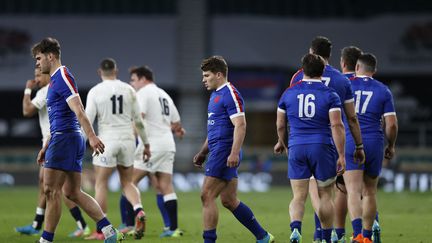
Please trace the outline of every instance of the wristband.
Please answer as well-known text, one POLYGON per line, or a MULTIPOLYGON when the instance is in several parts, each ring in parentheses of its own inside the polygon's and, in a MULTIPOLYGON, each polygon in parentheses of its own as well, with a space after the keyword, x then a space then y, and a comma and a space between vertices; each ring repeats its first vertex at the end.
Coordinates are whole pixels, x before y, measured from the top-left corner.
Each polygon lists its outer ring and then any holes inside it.
POLYGON ((29 88, 25 88, 24 93, 26 95, 31 95, 32 90, 29 88))
POLYGON ((355 147, 357 149, 363 149, 364 147, 365 146, 361 143, 362 144, 356 144, 355 147))

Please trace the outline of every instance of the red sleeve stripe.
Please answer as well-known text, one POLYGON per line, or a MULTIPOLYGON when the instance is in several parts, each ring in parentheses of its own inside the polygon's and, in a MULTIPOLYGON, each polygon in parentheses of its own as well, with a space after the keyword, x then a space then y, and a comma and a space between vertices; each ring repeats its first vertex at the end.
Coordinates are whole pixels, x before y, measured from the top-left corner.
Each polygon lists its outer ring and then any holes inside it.
POLYGON ((237 108, 237 112, 244 112, 242 105, 241 99, 240 98, 238 92, 230 82, 228 86, 228 87, 230 91, 232 97, 237 108))
POLYGON ((61 68, 61 73, 64 80, 67 85, 71 91, 72 95, 73 94, 79 93, 78 92, 73 81, 71 76, 70 75, 67 71, 66 67, 62 67, 64 68, 61 68))
POLYGON ((304 70, 302 69, 298 70, 292 77, 290 82, 290 86, 294 85, 293 84, 293 82, 298 75, 304 70))

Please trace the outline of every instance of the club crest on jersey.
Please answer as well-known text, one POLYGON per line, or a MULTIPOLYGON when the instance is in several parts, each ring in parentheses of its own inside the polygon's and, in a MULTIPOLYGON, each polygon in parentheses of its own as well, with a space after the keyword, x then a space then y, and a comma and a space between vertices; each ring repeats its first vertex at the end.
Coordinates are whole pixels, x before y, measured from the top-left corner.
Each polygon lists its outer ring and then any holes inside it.
POLYGON ((218 103, 220 99, 220 96, 219 95, 215 97, 213 101, 215 102, 213 103, 218 103))

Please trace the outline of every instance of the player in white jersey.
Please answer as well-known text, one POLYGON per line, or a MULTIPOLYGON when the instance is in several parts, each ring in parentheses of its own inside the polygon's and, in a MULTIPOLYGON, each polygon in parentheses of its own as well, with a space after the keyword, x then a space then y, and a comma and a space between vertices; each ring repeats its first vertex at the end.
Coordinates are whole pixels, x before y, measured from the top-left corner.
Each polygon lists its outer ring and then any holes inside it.
MULTIPOLYGON (((49 138, 50 134, 50 127, 46 105, 46 100, 48 88, 50 80, 50 76, 41 72, 40 68, 35 68, 35 79, 27 81, 22 103, 23 109, 23 117, 33 117, 37 112, 39 119, 39 123, 42 135, 42 147, 45 145, 49 138), (33 99, 31 99, 31 92, 37 86, 40 88, 33 99)), ((39 192, 35 218, 34 219, 33 224, 15 228, 17 232, 30 235, 39 234, 39 232, 42 227, 46 205, 46 200, 43 189, 43 166, 40 166, 39 175, 39 192)), ((77 229, 68 236, 73 237, 78 237, 90 234, 90 230, 86 223, 85 219, 83 218, 80 210, 75 203, 64 197, 64 201, 71 213, 77 223, 77 229)))
MULTIPOLYGON (((128 84, 117 79, 117 74, 118 70, 115 62, 112 58, 107 58, 102 61, 98 70, 99 75, 103 81, 90 90, 87 98, 86 113, 91 123, 97 118, 98 136, 105 141, 105 153, 94 157, 93 160, 96 176, 95 192, 95 198, 100 205, 104 213, 107 213, 107 202, 108 180, 114 169, 118 170, 123 191, 128 200, 132 203, 134 209, 136 222, 135 227, 135 238, 138 239, 142 238, 145 230, 145 214, 142 208, 139 189, 132 182, 135 145, 134 124, 141 140, 144 141, 145 148, 139 156, 141 159, 148 160, 150 157, 150 147, 148 142, 144 125, 140 113, 135 90, 128 84)), ((97 232, 88 238, 103 238, 102 232, 97 232)))
POLYGON ((157 86, 153 81, 153 72, 146 66, 133 68, 130 70, 131 80, 131 85, 137 90, 137 97, 143 119, 147 128, 147 133, 151 149, 152 156, 148 162, 144 163, 139 155, 142 150, 142 141, 140 141, 136 152, 134 167, 134 183, 137 184, 141 179, 147 175, 152 175, 156 179, 151 181, 158 193, 162 194, 165 209, 168 215, 170 223, 169 228, 160 237, 177 237, 183 234, 178 228, 177 215, 177 197, 172 184, 172 178, 174 158, 176 149, 173 135, 173 131, 178 137, 182 138, 185 133, 180 121, 180 117, 177 109, 171 97, 162 89, 157 86))

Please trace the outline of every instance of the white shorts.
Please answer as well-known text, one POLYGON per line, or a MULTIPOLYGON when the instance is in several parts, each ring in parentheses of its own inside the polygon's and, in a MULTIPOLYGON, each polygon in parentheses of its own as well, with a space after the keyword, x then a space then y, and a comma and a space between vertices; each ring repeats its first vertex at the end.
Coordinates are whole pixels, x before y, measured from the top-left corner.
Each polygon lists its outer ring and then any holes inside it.
POLYGON ((153 151, 151 154, 150 160, 148 162, 144 162, 143 159, 143 154, 141 151, 137 150, 135 155, 134 168, 150 172, 151 173, 161 172, 163 173, 172 174, 173 172, 173 167, 175 152, 169 151, 153 151))
POLYGON ((121 165, 127 167, 129 167, 133 165, 135 147, 136 147, 135 141, 131 139, 125 140, 112 140, 104 141, 105 149, 104 153, 97 156, 93 157, 93 164, 98 166, 105 167, 116 167, 117 165, 121 165))

